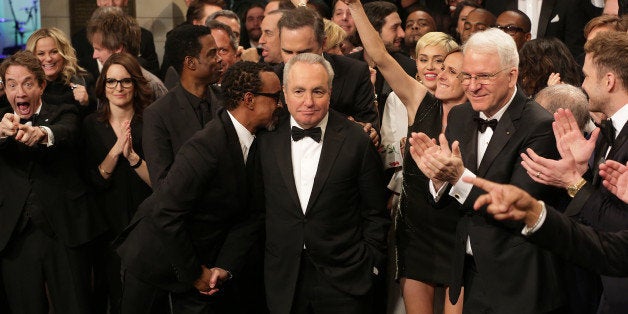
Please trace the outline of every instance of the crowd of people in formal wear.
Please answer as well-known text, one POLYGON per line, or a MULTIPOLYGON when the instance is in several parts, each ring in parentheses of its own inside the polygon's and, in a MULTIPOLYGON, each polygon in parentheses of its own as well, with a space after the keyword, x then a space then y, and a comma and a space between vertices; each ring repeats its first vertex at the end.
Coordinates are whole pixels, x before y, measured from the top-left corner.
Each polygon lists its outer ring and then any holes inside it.
POLYGON ((167 33, 162 61, 157 57, 153 35, 125 11, 127 0, 97 0, 98 6, 85 26, 70 36, 54 26, 37 29, 28 39, 24 50, 7 57, 0 66, 0 313, 169 313, 358 313, 532 313, 628 313, 628 35, 628 2, 620 0, 452 0, 440 1, 298 0, 260 1, 188 0, 185 21, 167 33))

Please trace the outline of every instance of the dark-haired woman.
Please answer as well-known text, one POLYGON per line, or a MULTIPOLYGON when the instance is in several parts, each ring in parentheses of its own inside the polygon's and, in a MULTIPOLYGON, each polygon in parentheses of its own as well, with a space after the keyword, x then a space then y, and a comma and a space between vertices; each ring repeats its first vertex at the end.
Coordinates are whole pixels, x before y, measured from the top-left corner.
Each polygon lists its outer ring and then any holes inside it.
POLYGON ((118 313, 122 286, 120 280, 120 261, 109 243, 126 227, 139 205, 151 192, 150 181, 142 150, 141 140, 142 128, 142 111, 150 102, 152 93, 136 59, 127 53, 112 55, 104 65, 96 84, 96 94, 101 104, 99 111, 86 117, 83 126, 87 158, 86 163, 91 182, 97 191, 96 199, 108 223, 109 231, 95 259, 95 305, 98 312, 106 312, 109 303, 110 313, 118 313))

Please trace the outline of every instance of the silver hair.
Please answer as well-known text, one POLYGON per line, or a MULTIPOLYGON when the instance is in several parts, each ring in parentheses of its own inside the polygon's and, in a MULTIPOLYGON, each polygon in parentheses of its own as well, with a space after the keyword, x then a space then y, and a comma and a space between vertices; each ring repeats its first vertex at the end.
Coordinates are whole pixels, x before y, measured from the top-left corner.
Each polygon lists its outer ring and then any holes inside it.
POLYGON ((288 79, 291 68, 295 63, 300 62, 314 65, 319 64, 323 66, 327 72, 328 76, 328 87, 331 88, 334 75, 334 71, 331 66, 331 65, 322 55, 311 53, 302 53, 296 55, 287 62, 284 67, 283 80, 284 85, 288 85, 288 79))
POLYGON ((237 52, 238 48, 238 40, 235 34, 232 29, 228 25, 221 22, 217 20, 211 20, 207 19, 206 23, 206 27, 207 27, 211 30, 217 29, 218 30, 222 30, 226 32, 229 38, 230 45, 234 51, 235 52, 237 52))
POLYGON ((581 90, 583 89, 567 84, 559 84, 547 87, 538 92, 535 98, 535 100, 551 113, 555 113, 558 108, 570 109, 573 114, 580 130, 584 130, 590 119, 587 107, 588 105, 588 100, 586 94, 581 90))
POLYGON ((478 53, 497 53, 500 59, 500 65, 503 67, 518 67, 519 63, 519 57, 516 44, 511 36, 496 28, 492 28, 487 30, 475 33, 467 40, 463 47, 463 54, 467 53, 468 49, 478 53))
POLYGON ((234 19, 238 22, 237 23, 241 25, 240 19, 236 13, 230 10, 220 10, 211 14, 207 19, 208 20, 214 20, 218 17, 225 17, 230 19, 234 19))

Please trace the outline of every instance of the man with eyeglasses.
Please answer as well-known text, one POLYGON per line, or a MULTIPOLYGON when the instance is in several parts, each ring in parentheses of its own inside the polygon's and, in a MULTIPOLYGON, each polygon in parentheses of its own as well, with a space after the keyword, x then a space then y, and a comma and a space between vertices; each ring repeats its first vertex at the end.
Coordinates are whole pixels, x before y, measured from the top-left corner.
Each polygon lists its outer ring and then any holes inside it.
POLYGON ((517 50, 520 50, 524 43, 531 39, 531 35, 530 31, 531 27, 531 22, 528 16, 523 12, 519 10, 508 10, 500 14, 497 18, 496 24, 496 28, 500 29, 505 32, 513 38, 517 46, 517 50))
POLYGON ((464 46, 462 70, 459 77, 469 101, 450 110, 445 134, 440 136, 438 145, 423 133, 413 134, 411 155, 423 173, 431 179, 430 188, 436 202, 459 202, 462 215, 458 228, 453 264, 454 275, 450 287, 450 300, 455 304, 464 285, 464 313, 550 313, 563 308, 562 285, 554 256, 530 243, 520 233, 520 227, 495 221, 483 211, 475 212, 471 206, 483 191, 460 179, 464 176, 480 176, 497 182, 515 185, 533 195, 561 208, 559 202, 567 194, 563 191, 534 182, 522 167, 520 154, 530 147, 542 156, 558 156, 551 127, 553 117, 534 101, 530 100, 516 87, 519 59, 513 38, 496 28, 472 35, 464 46))
POLYGON ((255 134, 263 128, 272 129, 276 121, 275 111, 281 106, 279 99, 281 88, 279 78, 268 65, 249 62, 239 62, 226 72, 223 82, 225 97, 224 107, 218 110, 216 118, 195 134, 181 147, 170 170, 154 193, 141 204, 138 211, 145 214, 135 216, 124 242, 118 249, 125 270, 123 276, 124 286, 121 305, 121 314, 162 313, 169 310, 154 302, 154 296, 171 292, 172 313, 264 313, 264 307, 243 310, 251 296, 243 295, 240 284, 249 282, 243 270, 250 250, 259 243, 263 225, 263 208, 261 202, 261 182, 257 182, 258 153, 255 134))

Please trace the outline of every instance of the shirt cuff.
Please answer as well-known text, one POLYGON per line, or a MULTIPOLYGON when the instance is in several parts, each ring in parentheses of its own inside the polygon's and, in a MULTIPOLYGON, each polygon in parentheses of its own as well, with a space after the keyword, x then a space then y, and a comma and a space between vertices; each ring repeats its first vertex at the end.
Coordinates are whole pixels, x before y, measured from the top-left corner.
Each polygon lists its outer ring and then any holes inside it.
POLYGON ((446 182, 444 183, 438 191, 436 191, 435 187, 432 180, 429 180, 429 185, 428 183, 429 190, 435 202, 438 202, 443 195, 447 188, 449 184, 446 182))
POLYGON ((449 193, 449 195, 453 197, 461 204, 463 204, 473 188, 473 184, 464 182, 461 178, 466 177, 475 178, 476 176, 475 174, 466 168, 460 178, 452 187, 449 193))
POLYGON ((592 0, 590 1, 592 5, 598 8, 604 8, 605 6, 605 0, 592 0))
POLYGON ((54 145, 54 137, 53 133, 49 127, 45 126, 41 126, 39 127, 47 133, 47 142, 41 144, 44 144, 48 147, 54 145))
POLYGON ((521 232, 523 236, 529 236, 540 229, 542 226, 545 220, 547 212, 546 207, 543 201, 537 201, 541 204, 542 208, 541 212, 538 219, 532 227, 524 226, 524 227, 521 232))

